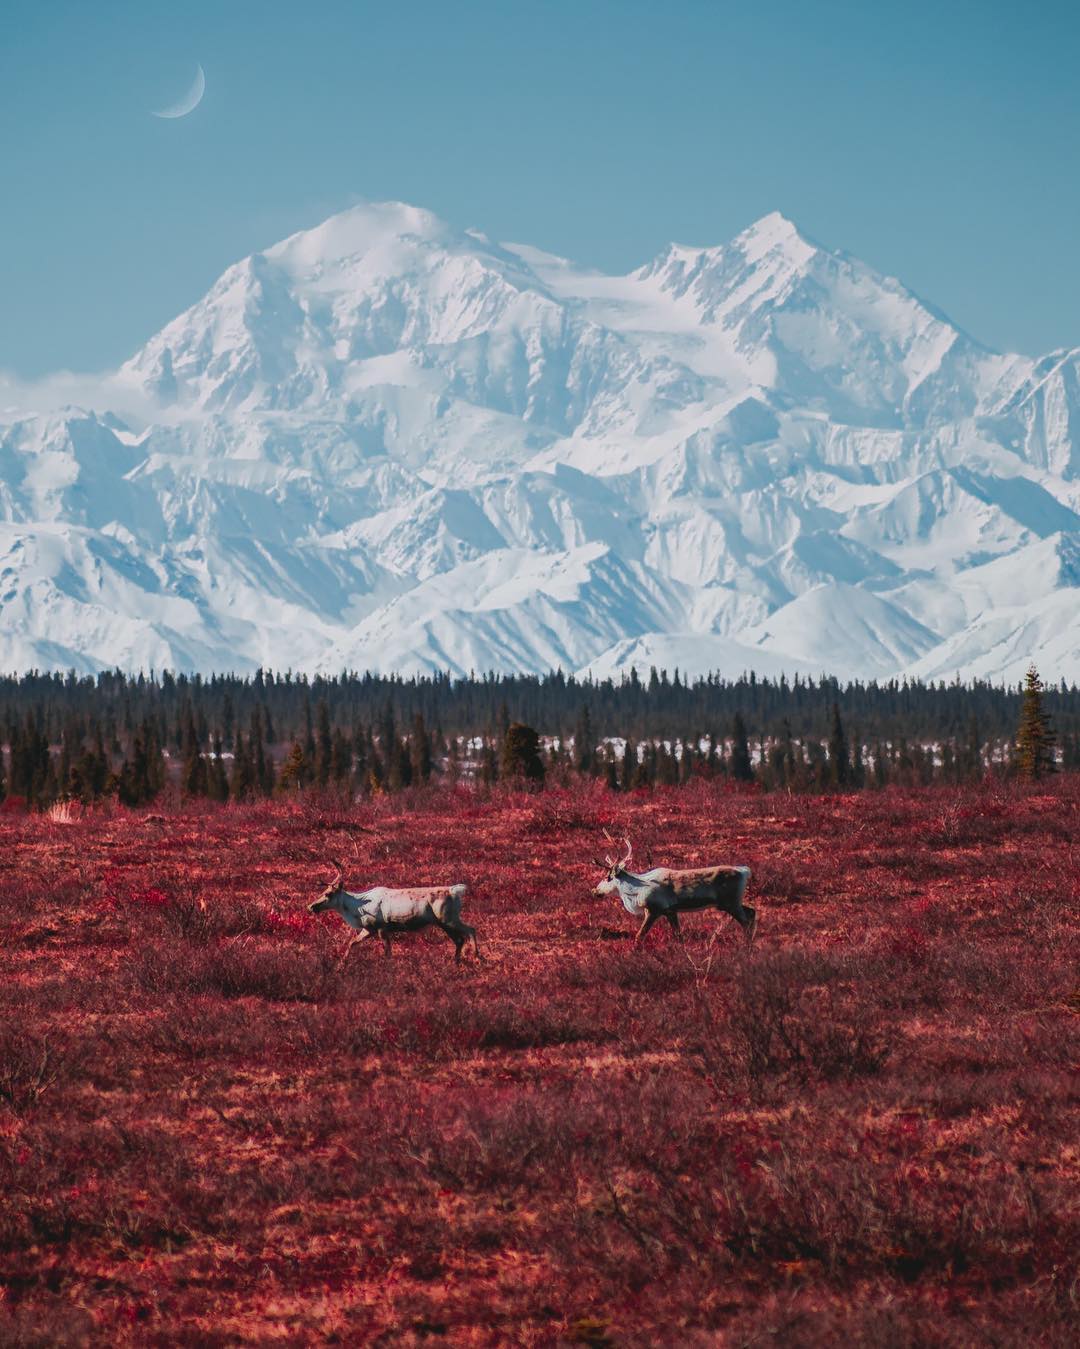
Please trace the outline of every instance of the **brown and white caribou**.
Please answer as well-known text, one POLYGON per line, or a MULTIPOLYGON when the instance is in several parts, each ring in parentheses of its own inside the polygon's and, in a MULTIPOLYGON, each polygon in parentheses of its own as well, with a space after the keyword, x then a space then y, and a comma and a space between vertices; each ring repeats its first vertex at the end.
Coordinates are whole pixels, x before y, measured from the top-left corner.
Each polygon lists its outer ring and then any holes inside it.
POLYGON ((626 910, 641 922, 634 942, 640 941, 659 918, 666 918, 680 941, 679 912, 715 909, 730 914, 741 926, 748 942, 753 939, 757 918, 755 910, 742 902, 751 877, 751 870, 745 866, 719 866, 682 870, 660 867, 641 873, 633 873, 628 869, 632 856, 632 846, 629 839, 624 839, 625 852, 621 859, 605 858, 607 872, 593 892, 596 897, 617 894, 626 910))
POLYGON ((477 959, 480 959, 476 930, 462 921, 461 914, 466 885, 397 888, 380 886, 353 893, 344 888, 342 867, 335 863, 336 875, 319 898, 308 905, 311 913, 336 912, 358 934, 349 942, 344 954, 348 955, 353 946, 373 935, 381 935, 387 957, 391 954, 390 938, 392 934, 438 927, 453 941, 456 949, 455 960, 460 963, 463 948, 471 938, 477 959))

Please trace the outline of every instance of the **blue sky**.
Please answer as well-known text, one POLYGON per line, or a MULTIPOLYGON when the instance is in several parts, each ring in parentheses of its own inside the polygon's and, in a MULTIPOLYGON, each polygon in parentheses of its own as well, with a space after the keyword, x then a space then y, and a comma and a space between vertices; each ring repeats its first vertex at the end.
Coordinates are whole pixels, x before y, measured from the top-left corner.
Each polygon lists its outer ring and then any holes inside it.
POLYGON ((503 240, 522 240, 608 270, 629 270, 669 241, 715 244, 775 208, 812 236, 900 278, 989 345, 1033 353, 1080 342, 1080 79, 1080 5, 1059 3, 894 3, 595 0, 507 3, 190 0, 175 5, 121 0, 5 0, 0 55, 0 368, 28 378, 59 368, 94 371, 115 364, 204 291, 229 263, 362 198, 407 200, 503 240), (198 61, 206 71, 206 98, 189 118, 165 122, 149 115, 188 87, 198 61))

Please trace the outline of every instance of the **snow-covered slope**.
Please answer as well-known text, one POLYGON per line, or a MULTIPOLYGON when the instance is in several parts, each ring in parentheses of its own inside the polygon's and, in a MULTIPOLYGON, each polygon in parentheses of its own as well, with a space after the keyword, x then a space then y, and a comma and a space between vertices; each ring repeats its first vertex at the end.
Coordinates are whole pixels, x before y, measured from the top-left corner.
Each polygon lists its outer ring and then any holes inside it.
POLYGON ((395 203, 354 208, 239 263, 104 382, 97 407, 0 418, 0 668, 138 666, 195 668, 570 669, 605 675, 655 664, 688 671, 822 671, 854 677, 979 675, 1016 680, 1032 658, 1049 678, 1080 676, 1080 349, 1035 360, 990 352, 897 282, 807 239, 775 213, 718 248, 669 247, 629 276, 603 276, 532 248, 453 229, 427 212, 395 203), (156 409, 136 423, 123 406, 156 409))

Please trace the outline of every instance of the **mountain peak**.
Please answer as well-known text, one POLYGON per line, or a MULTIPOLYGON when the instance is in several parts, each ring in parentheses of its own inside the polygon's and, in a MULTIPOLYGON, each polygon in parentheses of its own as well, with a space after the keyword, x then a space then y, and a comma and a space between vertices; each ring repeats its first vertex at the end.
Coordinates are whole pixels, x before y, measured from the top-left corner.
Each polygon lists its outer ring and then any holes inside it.
POLYGON ((732 250, 750 264, 771 255, 780 258, 797 267, 812 258, 820 250, 801 234, 796 224, 778 211, 773 211, 760 218, 735 236, 730 243, 712 246, 696 246, 670 242, 636 274, 642 277, 660 275, 687 277, 706 267, 730 258, 732 250))
POLYGON ((732 242, 732 246, 738 248, 749 261, 755 261, 769 254, 780 254, 795 265, 803 264, 819 251, 799 230, 795 223, 778 211, 774 211, 765 215, 741 232, 732 242))
POLYGON ((798 227, 793 221, 778 210, 773 210, 760 218, 743 231, 743 235, 768 235, 776 238, 786 236, 799 235, 798 227))
POLYGON ((404 240, 425 244, 447 244, 461 236, 431 211, 396 201, 358 203, 330 217, 315 227, 295 233, 266 251, 266 257, 293 266, 307 266, 337 262, 369 251, 373 248, 404 240))

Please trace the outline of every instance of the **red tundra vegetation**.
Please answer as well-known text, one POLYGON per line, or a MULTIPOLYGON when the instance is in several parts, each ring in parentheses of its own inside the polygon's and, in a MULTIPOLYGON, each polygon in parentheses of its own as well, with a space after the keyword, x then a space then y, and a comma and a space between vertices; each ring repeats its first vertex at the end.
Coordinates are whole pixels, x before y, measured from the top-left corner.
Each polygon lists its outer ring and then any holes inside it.
POLYGON ((6 1345, 288 1343, 530 1345, 1071 1345, 1080 1306, 1077 1100, 1080 780, 1066 774, 1032 789, 1006 784, 811 797, 739 793, 711 784, 622 795, 591 787, 535 793, 414 792, 347 805, 309 800, 147 814, 119 809, 70 823, 17 813, 0 814, 0 1341, 6 1345), (681 948, 664 924, 633 950, 634 920, 612 899, 592 899, 604 829, 632 836, 641 864, 748 863, 760 924, 752 949, 725 915, 687 915, 681 948), (464 918, 478 927, 485 962, 454 965, 451 944, 437 931, 400 938, 389 961, 372 941, 341 961, 349 929, 306 910, 331 876, 339 859, 351 885, 467 882, 464 918))

